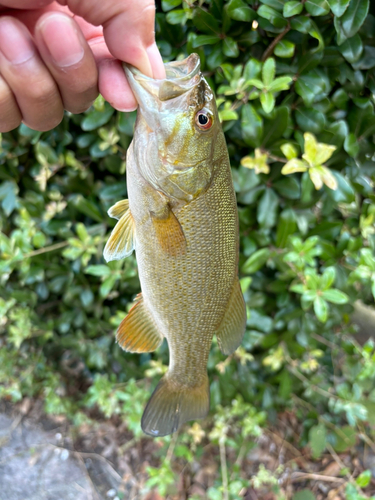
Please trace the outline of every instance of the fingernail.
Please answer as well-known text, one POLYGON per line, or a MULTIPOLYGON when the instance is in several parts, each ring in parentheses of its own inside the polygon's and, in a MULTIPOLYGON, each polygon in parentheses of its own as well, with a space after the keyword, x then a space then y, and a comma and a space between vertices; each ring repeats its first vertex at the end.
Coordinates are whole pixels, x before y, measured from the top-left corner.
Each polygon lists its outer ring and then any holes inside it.
POLYGON ((47 17, 40 25, 39 28, 45 44, 55 64, 60 67, 69 67, 81 61, 84 55, 84 49, 81 44, 77 30, 73 22, 68 16, 56 14, 47 17))
POLYGON ((0 50, 7 60, 13 64, 20 64, 25 62, 31 58, 35 53, 35 49, 32 40, 17 22, 9 18, 5 17, 0 19, 0 50))
POLYGON ((146 50, 150 63, 153 73, 153 78, 158 79, 164 79, 166 75, 164 66, 161 55, 157 46, 155 42, 146 49, 146 50))

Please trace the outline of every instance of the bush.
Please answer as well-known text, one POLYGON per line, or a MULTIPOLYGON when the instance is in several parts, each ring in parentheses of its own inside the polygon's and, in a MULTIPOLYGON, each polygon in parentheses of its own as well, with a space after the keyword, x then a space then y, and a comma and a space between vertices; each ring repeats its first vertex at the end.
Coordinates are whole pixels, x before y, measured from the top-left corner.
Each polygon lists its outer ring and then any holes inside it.
MULTIPOLYGON (((372 304, 375 296, 375 111, 375 3, 369 13, 369 0, 229 0, 193 1, 163 0, 157 14, 157 38, 164 60, 182 58, 194 51, 200 55, 205 76, 216 93, 231 160, 239 210, 241 237, 240 278, 249 313, 246 333, 241 349, 225 360, 214 343, 209 362, 213 422, 202 423, 214 443, 226 436, 229 448, 237 449, 257 436, 267 414, 268 422, 275 422, 277 414, 287 408, 295 412, 303 428, 298 446, 310 445, 315 459, 330 445, 339 452, 351 448, 362 435, 373 436, 375 421, 375 345, 371 339, 362 347, 355 339, 351 316, 356 299, 372 304)), ((0 396, 17 402, 25 396, 43 397, 48 413, 66 413, 77 422, 87 419, 87 409, 96 403, 107 417, 120 413, 136 436, 140 438, 139 420, 146 395, 166 368, 168 354, 165 345, 155 354, 132 355, 122 352, 114 342, 114 330, 131 306, 131 301, 139 289, 135 257, 105 265, 101 252, 114 222, 106 214, 107 208, 125 196, 126 150, 131 140, 135 114, 115 112, 100 96, 90 110, 80 116, 66 115, 60 126, 50 132, 38 133, 23 125, 11 133, 3 134, 0 151, 1 256, 0 327, 0 396), (135 394, 140 407, 130 403, 135 394)), ((358 486, 350 483, 348 498, 359 498, 358 486)))

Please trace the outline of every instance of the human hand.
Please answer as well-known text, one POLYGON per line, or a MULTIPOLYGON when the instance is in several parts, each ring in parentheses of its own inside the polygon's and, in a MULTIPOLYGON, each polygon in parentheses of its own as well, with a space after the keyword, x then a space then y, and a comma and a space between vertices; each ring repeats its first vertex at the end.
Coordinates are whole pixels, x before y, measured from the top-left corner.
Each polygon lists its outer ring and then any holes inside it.
POLYGON ((125 77, 120 61, 125 61, 139 68, 144 74, 162 79, 165 75, 160 54, 154 42, 154 0, 57 0, 0 0, 0 132, 6 132, 18 126, 22 121, 35 130, 48 130, 56 126, 62 119, 64 109, 76 113, 82 112, 89 107, 100 92, 114 108, 124 111, 136 109, 136 102, 125 77))

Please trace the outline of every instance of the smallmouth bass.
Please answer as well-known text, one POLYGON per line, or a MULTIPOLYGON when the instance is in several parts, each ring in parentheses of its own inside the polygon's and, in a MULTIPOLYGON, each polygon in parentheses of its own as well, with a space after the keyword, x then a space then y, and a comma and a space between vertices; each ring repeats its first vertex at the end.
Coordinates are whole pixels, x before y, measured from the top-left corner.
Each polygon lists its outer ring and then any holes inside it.
POLYGON ((187 59, 165 64, 166 80, 155 80, 145 76, 134 68, 125 66, 127 77, 139 105, 133 140, 127 152, 127 179, 128 199, 117 203, 107 212, 118 221, 105 247, 104 256, 107 261, 125 258, 135 249, 142 292, 137 298, 135 304, 117 329, 117 340, 121 347, 128 352, 151 352, 157 349, 165 337, 168 343, 170 356, 168 371, 160 381, 146 406, 141 423, 144 433, 154 436, 165 436, 179 429, 186 421, 205 417, 209 410, 209 382, 207 374, 207 361, 214 333, 223 354, 231 354, 240 345, 246 325, 246 309, 238 278, 238 252, 239 242, 236 198, 232 183, 228 152, 219 120, 213 93, 201 73, 199 55, 191 54, 187 59))

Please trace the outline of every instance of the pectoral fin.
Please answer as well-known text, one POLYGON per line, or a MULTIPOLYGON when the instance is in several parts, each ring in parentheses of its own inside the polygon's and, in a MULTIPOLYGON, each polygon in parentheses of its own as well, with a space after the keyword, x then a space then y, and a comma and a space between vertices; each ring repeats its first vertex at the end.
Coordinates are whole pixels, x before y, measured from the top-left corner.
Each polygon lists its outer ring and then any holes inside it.
POLYGON ((232 354, 239 346, 242 340, 246 326, 246 307, 240 286, 239 280, 237 279, 234 284, 230 299, 229 300, 226 312, 218 330, 216 333, 219 347, 222 352, 227 355, 232 354))
POLYGON ((173 212, 168 206, 160 213, 150 212, 151 217, 157 240, 162 249, 168 254, 173 257, 183 255, 186 251, 186 240, 181 225, 173 212))
POLYGON ((137 302, 132 308, 128 314, 121 323, 117 331, 116 337, 119 344, 125 351, 138 353, 147 352, 151 352, 157 349, 161 344, 163 340, 163 336, 159 333, 150 313, 144 303, 142 295, 140 294, 137 302))
POLYGON ((119 219, 110 236, 105 247, 103 254, 106 261, 119 260, 129 256, 135 248, 135 228, 133 219, 129 207, 128 200, 124 200, 117 203, 107 212, 111 217, 119 219))

